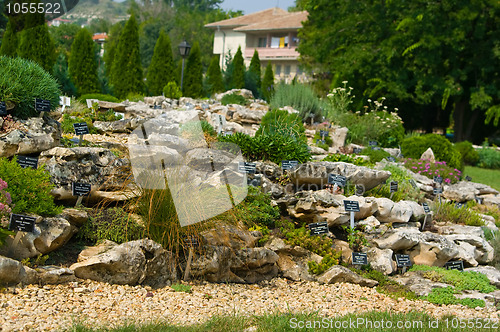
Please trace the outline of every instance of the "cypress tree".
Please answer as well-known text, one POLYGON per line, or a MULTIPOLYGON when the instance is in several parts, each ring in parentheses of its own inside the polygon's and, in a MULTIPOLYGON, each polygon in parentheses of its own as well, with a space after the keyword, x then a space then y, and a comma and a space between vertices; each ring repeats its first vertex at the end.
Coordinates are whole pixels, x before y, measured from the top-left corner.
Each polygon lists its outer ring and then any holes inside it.
POLYGON ((261 80, 261 66, 259 56, 257 50, 255 50, 252 58, 250 64, 248 71, 245 74, 245 88, 252 91, 255 98, 258 98, 260 95, 260 91, 262 83, 261 80))
POLYGON ((232 85, 234 88, 239 89, 244 88, 245 84, 245 69, 244 60, 242 54, 241 47, 238 47, 238 49, 233 59, 233 80, 232 85))
POLYGON ((103 58, 106 75, 108 77, 108 81, 110 80, 112 69, 112 65, 114 61, 114 58, 118 44, 120 34, 123 28, 121 24, 117 23, 117 24, 113 25, 110 30, 109 37, 104 47, 104 53, 103 58))
POLYGON ((124 98, 130 93, 139 93, 143 92, 143 74, 140 57, 139 41, 138 26, 134 15, 132 15, 127 22, 120 35, 119 41, 115 52, 111 70, 111 82, 114 88, 114 93, 117 97, 124 98))
POLYGON ((150 93, 154 95, 161 95, 165 86, 166 86, 168 82, 175 81, 174 67, 171 43, 168 35, 162 30, 156 43, 153 55, 147 76, 147 83, 150 93))
POLYGON ((207 71, 207 79, 208 91, 210 95, 219 92, 223 92, 224 88, 223 80, 221 70, 219 64, 219 60, 217 56, 213 56, 207 71))
POLYGON ((68 63, 69 65, 69 72, 72 82, 76 85, 78 95, 100 92, 97 70, 97 64, 94 51, 94 44, 91 33, 87 29, 83 28, 76 35, 71 47, 71 51, 68 63))
POLYGON ((54 66, 53 70, 53 74, 54 78, 58 81, 62 93, 67 96, 75 96, 77 93, 76 87, 71 80, 68 70, 67 56, 64 50, 59 52, 59 53, 54 66))
POLYGON ((197 98, 203 96, 203 70, 201 60, 201 52, 200 47, 198 42, 195 42, 188 57, 184 73, 183 91, 183 95, 188 97, 197 98))
POLYGON ((18 37, 16 32, 12 25, 11 20, 9 19, 2 39, 2 43, 0 49, 0 55, 11 56, 9 57, 14 57, 17 55, 18 41, 18 37))
POLYGON ((270 60, 267 65, 262 83, 262 94, 264 99, 268 102, 269 102, 273 93, 274 89, 274 75, 272 67, 270 60))
POLYGON ((34 13, 36 14, 27 13, 25 17, 25 25, 24 29, 21 33, 19 47, 17 54, 23 58, 31 60, 39 64, 42 68, 48 72, 51 72, 56 59, 55 46, 53 41, 49 33, 48 27, 44 20, 44 14, 34 13))

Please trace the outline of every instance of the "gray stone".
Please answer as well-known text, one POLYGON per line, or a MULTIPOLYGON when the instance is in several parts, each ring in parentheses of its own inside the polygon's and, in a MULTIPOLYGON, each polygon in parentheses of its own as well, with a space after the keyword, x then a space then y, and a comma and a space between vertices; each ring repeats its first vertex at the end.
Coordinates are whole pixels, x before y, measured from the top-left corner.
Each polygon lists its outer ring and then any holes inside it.
POLYGON ((81 227, 84 223, 88 221, 89 217, 87 211, 85 210, 73 208, 65 208, 62 212, 60 216, 65 219, 72 225, 77 227, 81 227))
POLYGON ((125 111, 126 107, 126 105, 122 103, 117 103, 105 101, 98 101, 99 107, 101 109, 106 109, 104 110, 113 109, 114 111, 121 112, 125 111))
POLYGON ((491 187, 483 184, 465 181, 461 181, 453 185, 445 186, 443 193, 443 197, 447 199, 459 202, 464 202, 474 200, 476 196, 481 195, 492 194, 497 195, 499 192, 491 187))
MULTIPOLYGON (((460 246, 461 244, 465 243, 470 244, 463 249, 473 249, 469 252, 472 257, 473 256, 476 261, 481 264, 486 264, 492 262, 494 257, 494 250, 492 246, 485 240, 483 236, 476 236, 469 234, 453 234, 444 236, 449 240, 460 246)), ((476 264, 470 264, 473 265, 478 265, 476 264)))
POLYGON ((418 203, 411 201, 400 201, 395 203, 387 198, 377 198, 375 199, 378 209, 374 215, 380 222, 405 223, 409 222, 412 216, 414 220, 421 220, 425 215, 422 207, 418 203))
POLYGON ((132 127, 132 120, 128 119, 122 119, 124 120, 110 121, 96 121, 92 124, 100 134, 125 133, 130 133, 134 129, 136 129, 132 127))
POLYGON ((392 274, 397 269, 396 264, 392 258, 394 252, 390 249, 385 249, 371 248, 367 253, 368 261, 373 269, 382 273, 386 275, 392 274))
POLYGON ((325 284, 331 284, 335 283, 342 282, 357 284, 361 286, 372 287, 379 285, 377 281, 369 279, 362 277, 356 273, 343 266, 335 265, 318 277, 318 282, 325 284))
POLYGON ((237 250, 244 248, 251 248, 255 247, 256 242, 257 238, 252 235, 250 231, 246 230, 246 229, 227 224, 218 224, 212 229, 202 232, 201 235, 205 243, 212 246, 225 246, 237 250))

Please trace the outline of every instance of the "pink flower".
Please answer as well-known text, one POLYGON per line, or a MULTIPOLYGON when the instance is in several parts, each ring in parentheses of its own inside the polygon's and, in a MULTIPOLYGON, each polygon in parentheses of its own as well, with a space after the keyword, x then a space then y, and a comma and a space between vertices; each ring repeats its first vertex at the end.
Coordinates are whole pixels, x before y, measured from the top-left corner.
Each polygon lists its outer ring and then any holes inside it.
POLYGON ((449 175, 453 175, 453 173, 449 173, 449 175))
POLYGON ((451 180, 448 178, 447 177, 444 181, 447 183, 451 183, 451 180))

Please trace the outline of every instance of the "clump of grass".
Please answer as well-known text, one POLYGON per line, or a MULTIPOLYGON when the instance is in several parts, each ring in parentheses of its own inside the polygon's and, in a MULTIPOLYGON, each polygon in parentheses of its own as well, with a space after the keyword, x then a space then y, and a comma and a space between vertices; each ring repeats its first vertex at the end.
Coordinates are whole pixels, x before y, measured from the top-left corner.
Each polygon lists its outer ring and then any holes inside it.
POLYGON ((484 221, 477 213, 466 207, 456 208, 454 204, 446 202, 438 203, 440 202, 434 202, 431 207, 434 214, 434 219, 440 221, 444 221, 459 224, 463 224, 471 226, 484 226, 484 221))
POLYGON ((171 285, 171 287, 175 292, 179 292, 192 293, 192 286, 184 284, 175 284, 171 285))

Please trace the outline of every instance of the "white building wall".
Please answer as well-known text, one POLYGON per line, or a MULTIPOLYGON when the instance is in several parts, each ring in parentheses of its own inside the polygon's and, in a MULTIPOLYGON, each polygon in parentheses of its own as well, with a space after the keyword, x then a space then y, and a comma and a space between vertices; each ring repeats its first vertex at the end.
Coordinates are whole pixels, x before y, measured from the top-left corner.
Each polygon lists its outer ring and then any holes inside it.
POLYGON ((246 47, 246 34, 239 32, 235 32, 229 29, 222 29, 219 31, 215 30, 213 53, 220 55, 220 65, 223 70, 224 66, 224 59, 229 52, 233 58, 237 50, 240 45, 243 52, 246 47))

